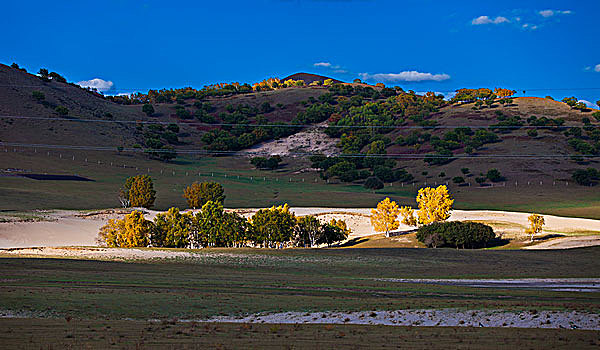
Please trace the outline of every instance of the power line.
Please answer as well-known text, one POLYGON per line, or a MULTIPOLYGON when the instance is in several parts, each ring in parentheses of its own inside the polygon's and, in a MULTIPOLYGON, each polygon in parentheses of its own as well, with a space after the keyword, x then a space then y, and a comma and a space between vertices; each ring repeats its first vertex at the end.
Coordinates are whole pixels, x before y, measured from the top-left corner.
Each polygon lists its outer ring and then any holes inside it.
MULTIPOLYGON (((492 159, 496 158, 503 159, 562 159, 575 157, 594 158, 600 158, 600 155, 588 154, 497 154, 471 155, 447 155, 400 153, 374 154, 358 154, 336 153, 329 156, 344 158, 383 158, 416 159, 432 158, 451 159, 461 158, 468 159, 492 159)), ((165 150, 161 149, 123 148, 119 152, 150 153, 167 153, 175 151, 179 154, 198 155, 223 155, 240 156, 244 157, 249 156, 254 156, 258 154, 268 154, 268 152, 234 151, 221 151, 215 150, 193 149, 165 150)), ((66 145, 39 144, 4 142, 0 142, 0 146, 11 147, 73 150, 96 151, 109 151, 113 152, 117 151, 117 146, 88 146, 66 145)), ((290 152, 289 155, 295 157, 306 157, 319 155, 323 155, 322 153, 310 152, 290 152)))
MULTIPOLYGON (((213 127, 219 126, 234 127, 266 127, 297 128, 314 128, 325 129, 329 128, 348 129, 358 128, 377 129, 450 129, 463 128, 486 129, 519 129, 523 128, 548 129, 565 128, 570 127, 562 125, 558 126, 510 125, 448 125, 426 126, 413 126, 405 125, 395 126, 373 125, 329 125, 307 124, 255 124, 233 123, 209 123, 192 121, 188 122, 180 121, 160 121, 138 120, 115 120, 87 119, 56 117, 35 117, 4 115, 0 115, 0 119, 35 120, 60 121, 71 122, 102 123, 139 124, 153 124, 166 125, 171 124, 213 127)), ((600 127, 600 125, 591 124, 586 126, 595 127, 600 127)))

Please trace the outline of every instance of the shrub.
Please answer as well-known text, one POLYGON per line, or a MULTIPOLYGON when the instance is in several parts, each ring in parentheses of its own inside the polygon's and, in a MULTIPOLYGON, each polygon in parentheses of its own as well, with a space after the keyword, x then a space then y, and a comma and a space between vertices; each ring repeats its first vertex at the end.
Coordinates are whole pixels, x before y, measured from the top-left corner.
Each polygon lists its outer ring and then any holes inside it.
POLYGON ((469 248, 471 249, 485 247, 495 239, 495 235, 491 227, 480 223, 470 222, 462 222, 454 221, 452 222, 436 222, 419 228, 416 235, 418 240, 430 247, 436 248, 439 247, 469 248))
POLYGON ((461 168, 461 172, 465 175, 469 174, 470 173, 470 169, 465 167, 466 168, 461 168))
POLYGON ((150 104, 147 103, 142 106, 142 112, 144 112, 147 116, 151 116, 155 112, 154 107, 150 104))
POLYGON ((588 168, 586 169, 579 169, 574 172, 572 176, 573 179, 577 184, 585 186, 595 185, 600 179, 600 171, 593 168, 588 168))
POLYGON ((378 178, 374 176, 373 177, 369 177, 366 181, 365 180, 364 187, 368 189, 375 190, 382 189, 384 186, 383 182, 378 178))
POLYGON ((277 168, 282 160, 281 156, 276 155, 268 158, 264 157, 255 157, 251 158, 251 164, 255 166, 258 169, 267 169, 272 170, 277 168))
POLYGON ((39 91, 32 91, 32 97, 38 101, 42 101, 45 100, 45 94, 43 92, 39 91))
POLYGON ((535 129, 530 129, 527 131, 527 135, 531 137, 537 137, 538 135, 538 131, 535 129))
POLYGON ((69 113, 69 112, 68 108, 59 105, 59 106, 56 107, 55 110, 59 115, 68 115, 69 113))
POLYGON ((464 178, 460 176, 455 176, 457 177, 453 177, 453 179, 452 179, 454 183, 459 184, 463 183, 465 182, 464 178))
POLYGON ((493 182, 498 182, 506 180, 504 179, 506 178, 501 175, 500 171, 494 168, 493 168, 489 170, 488 171, 486 175, 487 179, 488 179, 493 182))

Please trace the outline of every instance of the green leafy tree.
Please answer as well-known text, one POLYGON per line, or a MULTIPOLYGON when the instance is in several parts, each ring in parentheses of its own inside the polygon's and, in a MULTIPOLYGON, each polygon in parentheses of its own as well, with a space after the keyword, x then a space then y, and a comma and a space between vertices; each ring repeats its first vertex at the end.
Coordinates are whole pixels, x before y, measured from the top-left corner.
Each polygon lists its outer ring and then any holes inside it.
POLYGON ((284 242, 289 242, 292 236, 296 222, 295 215, 289 211, 289 207, 286 203, 285 205, 268 209, 261 209, 251 219, 253 234, 253 239, 256 244, 260 244, 270 248, 278 247, 284 242))
POLYGON ((154 226, 153 233, 151 237, 151 242, 153 246, 160 247, 184 248, 189 246, 190 229, 192 220, 192 215, 181 213, 178 208, 172 207, 165 213, 161 213, 157 214, 154 220, 154 226))
POLYGON ((298 218, 297 223, 295 227, 295 241, 297 246, 311 247, 315 246, 320 239, 322 231, 321 228, 321 224, 317 218, 313 215, 309 215, 298 218))
POLYGON ((155 111, 154 107, 150 104, 147 103, 142 106, 142 112, 149 116, 153 115, 155 112, 155 111))

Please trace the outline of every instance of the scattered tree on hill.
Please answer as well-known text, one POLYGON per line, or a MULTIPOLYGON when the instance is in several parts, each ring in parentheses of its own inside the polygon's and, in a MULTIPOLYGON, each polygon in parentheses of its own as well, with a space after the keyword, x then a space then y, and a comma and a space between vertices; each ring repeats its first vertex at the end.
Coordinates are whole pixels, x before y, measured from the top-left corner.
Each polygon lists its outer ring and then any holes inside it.
POLYGON ((210 201, 214 202, 218 202, 223 204, 225 199, 224 189, 222 185, 218 183, 214 182, 205 182, 199 183, 195 182, 189 186, 184 189, 184 193, 183 197, 187 200, 189 207, 194 209, 203 207, 205 203, 210 201))
POLYGON ((498 182, 506 180, 504 179, 506 178, 501 175, 500 171, 494 168, 493 169, 489 169, 486 175, 487 179, 488 179, 493 182, 498 182))
POLYGON ((381 189, 384 188, 384 185, 382 181, 377 177, 373 177, 370 177, 365 181, 364 186, 366 189, 375 190, 381 189))
POLYGON ((528 217, 528 219, 530 227, 526 229, 525 233, 530 235, 530 241, 533 241, 533 238, 535 234, 541 233, 544 225, 545 225, 545 221, 544 217, 537 214, 533 214, 528 217))
POLYGON ((387 196, 383 201, 379 202, 376 209, 371 209, 371 223, 374 228, 376 232, 385 232, 386 237, 389 237, 389 232, 398 228, 399 224, 398 217, 400 213, 398 206, 395 201, 391 201, 387 196))
POLYGON ((155 111, 153 106, 150 104, 147 103, 142 106, 142 112, 149 116, 153 115, 155 111))
POLYGON ((69 109, 63 106, 59 106, 61 105, 57 106, 56 106, 55 110, 59 115, 64 116, 69 114, 69 109))
POLYGON ((153 187, 153 183, 151 177, 147 175, 136 175, 138 176, 129 177, 119 192, 119 199, 123 207, 140 207, 149 208, 153 206, 156 192, 153 187))
POLYGON ((32 92, 32 97, 38 101, 42 101, 45 100, 45 95, 44 93, 40 91, 35 90, 33 91, 32 92))
POLYGON ((510 97, 516 94, 516 90, 505 89, 501 88, 496 88, 495 90, 494 88, 494 93, 498 96, 504 98, 510 97))
POLYGON ((600 179, 600 171, 593 168, 589 168, 585 169, 579 169, 574 172, 572 176, 573 180, 578 184, 584 186, 588 186, 595 185, 600 179))
POLYGON ((49 72, 48 70, 44 68, 40 68, 38 72, 38 76, 42 79, 45 80, 49 80, 49 72))

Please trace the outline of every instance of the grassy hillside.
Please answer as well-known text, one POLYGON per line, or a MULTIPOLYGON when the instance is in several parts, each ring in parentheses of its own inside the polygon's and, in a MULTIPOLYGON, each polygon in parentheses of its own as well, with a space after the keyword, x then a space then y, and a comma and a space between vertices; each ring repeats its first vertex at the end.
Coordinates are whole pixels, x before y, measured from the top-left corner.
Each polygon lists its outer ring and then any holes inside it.
POLYGON ((522 98, 450 103, 435 95, 421 96, 400 90, 355 84, 256 89, 238 85, 230 90, 224 85, 202 90, 186 89, 157 91, 137 95, 128 100, 109 99, 73 85, 52 80, 46 80, 0 64, 0 116, 47 117, 43 120, 34 119, 0 118, 0 141, 10 143, 85 146, 81 149, 7 146, 0 148, 0 209, 111 207, 117 205, 116 194, 125 177, 148 172, 155 180, 158 193, 157 207, 163 209, 173 205, 183 206, 182 189, 192 181, 213 180, 223 183, 227 192, 227 206, 253 207, 288 202, 293 205, 316 206, 371 206, 385 195, 404 203, 411 204, 418 187, 448 183, 459 208, 507 209, 593 217, 600 217, 600 193, 593 187, 576 185, 571 177, 577 169, 599 168, 600 128, 593 110, 579 110, 552 99, 522 98), (281 167, 274 171, 255 170, 243 156, 217 157, 185 153, 191 151, 235 153, 250 145, 304 129, 288 125, 323 123, 330 125, 324 132, 338 140, 340 156, 319 161, 306 156, 285 157, 281 167), (41 181, 14 176, 22 173, 76 174, 89 178, 93 182, 41 181), (152 158, 140 151, 154 147, 170 147, 179 152, 177 158, 167 162, 152 158), (383 178, 386 187, 373 192, 362 187, 365 177, 373 175, 383 178), (327 169, 341 161, 350 166, 336 173, 327 169), (490 169, 497 169, 501 175, 493 181, 486 178, 490 169), (154 113, 142 113, 143 101, 153 105, 154 113), (386 177, 392 171, 404 171, 401 177, 386 177), (139 152, 117 151, 118 147, 130 148, 139 152), (316 166, 323 168, 322 176, 313 170, 316 166), (58 105, 67 108, 69 113, 57 110, 58 105), (372 159, 361 157, 369 153, 376 155, 372 159), (486 183, 485 187, 478 186, 478 178, 486 183), (104 122, 83 122, 89 118, 104 122), (453 183, 460 176, 465 183, 453 183))

